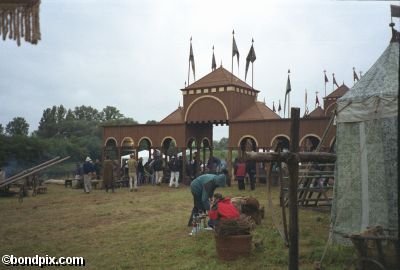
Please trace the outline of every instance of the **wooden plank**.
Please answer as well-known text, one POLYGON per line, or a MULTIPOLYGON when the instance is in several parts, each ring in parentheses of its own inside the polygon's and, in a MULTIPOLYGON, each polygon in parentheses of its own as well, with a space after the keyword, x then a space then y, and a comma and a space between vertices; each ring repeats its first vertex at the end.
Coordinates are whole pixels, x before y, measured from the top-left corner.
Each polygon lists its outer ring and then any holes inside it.
POLYGON ((300 114, 300 108, 291 108, 291 125, 290 148, 291 154, 288 160, 289 172, 290 177, 289 186, 289 238, 290 242, 289 249, 289 270, 298 270, 299 250, 298 231, 299 233, 298 222, 298 211, 297 194, 298 180, 299 158, 298 152, 299 148, 299 136, 300 114))

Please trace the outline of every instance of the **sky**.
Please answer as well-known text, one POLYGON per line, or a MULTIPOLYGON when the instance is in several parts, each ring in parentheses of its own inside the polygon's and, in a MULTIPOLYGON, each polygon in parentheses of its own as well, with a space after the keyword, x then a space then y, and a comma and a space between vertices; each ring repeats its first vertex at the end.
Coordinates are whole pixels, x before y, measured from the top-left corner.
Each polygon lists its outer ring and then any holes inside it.
MULTIPOLYGON (((332 93, 332 72, 338 83, 353 87, 353 67, 359 72, 365 73, 383 52, 390 42, 390 4, 400 5, 400 1, 298 1, 273 1, 211 0, 193 1, 171 0, 41 0, 40 21, 42 38, 37 45, 23 42, 19 48, 13 40, 0 41, 0 123, 4 127, 15 117, 23 117, 30 124, 30 132, 36 130, 44 109, 62 105, 68 109, 83 105, 94 107, 100 111, 107 106, 115 106, 124 116, 132 118, 141 123, 151 120, 160 121, 183 103, 180 89, 184 88, 188 75, 189 46, 191 36, 196 69, 196 80, 211 72, 212 47, 214 46, 217 65, 231 71, 232 51, 232 29, 240 54, 239 70, 236 63, 233 68, 233 73, 244 81, 245 60, 250 48, 252 38, 257 59, 254 63, 254 88, 260 91, 257 99, 272 108, 272 103, 284 102, 288 68, 291 72, 291 106, 300 107, 304 113, 306 89, 308 94, 308 108, 312 111, 315 107, 316 90, 320 101, 325 94, 324 69, 329 80, 326 86, 326 94, 332 93)), ((227 136, 227 127, 214 129, 214 140, 227 136)), ((251 85, 251 69, 246 81, 251 85)), ((400 20, 394 19, 398 30, 400 25, 400 20)), ((193 83, 193 75, 188 82, 193 83)))

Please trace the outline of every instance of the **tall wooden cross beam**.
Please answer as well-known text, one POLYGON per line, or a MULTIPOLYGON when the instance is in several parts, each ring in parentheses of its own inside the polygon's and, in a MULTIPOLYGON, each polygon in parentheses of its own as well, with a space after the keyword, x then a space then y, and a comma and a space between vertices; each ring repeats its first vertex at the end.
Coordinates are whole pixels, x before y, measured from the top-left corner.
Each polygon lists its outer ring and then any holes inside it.
POLYGON ((265 152, 261 153, 251 152, 246 152, 246 159, 262 162, 282 161, 288 164, 289 172, 289 270, 298 270, 299 245, 298 210, 297 198, 299 171, 299 162, 336 162, 336 154, 316 152, 299 152, 299 140, 300 108, 291 108, 291 129, 290 148, 290 152, 265 152))

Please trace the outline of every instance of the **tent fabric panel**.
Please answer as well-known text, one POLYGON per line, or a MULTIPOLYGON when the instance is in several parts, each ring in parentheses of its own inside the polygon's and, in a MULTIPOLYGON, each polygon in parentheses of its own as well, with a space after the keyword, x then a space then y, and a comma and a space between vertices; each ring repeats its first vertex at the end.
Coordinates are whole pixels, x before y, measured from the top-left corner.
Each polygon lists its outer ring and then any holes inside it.
POLYGON ((383 98, 375 96, 364 100, 359 102, 355 102, 345 101, 338 102, 338 113, 336 121, 339 122, 355 122, 366 121, 372 119, 377 119, 398 116, 398 97, 387 97, 383 98))

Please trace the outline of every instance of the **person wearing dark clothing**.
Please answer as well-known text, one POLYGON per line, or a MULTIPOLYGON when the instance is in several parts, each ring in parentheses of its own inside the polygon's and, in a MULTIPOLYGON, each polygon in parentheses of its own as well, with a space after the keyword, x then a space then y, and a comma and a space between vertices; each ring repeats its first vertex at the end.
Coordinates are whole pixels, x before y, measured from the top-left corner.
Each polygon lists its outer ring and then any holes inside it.
POLYGON ((108 189, 112 188, 112 192, 114 192, 114 183, 113 172, 114 170, 113 165, 113 161, 109 159, 109 158, 107 155, 106 157, 103 164, 103 182, 106 192, 108 192, 108 189))
POLYGON ((94 167, 96 175, 96 179, 99 180, 100 180, 100 176, 102 167, 102 165, 99 160, 100 159, 96 159, 95 164, 94 162, 94 167))
POLYGON ((170 161, 169 161, 168 165, 170 169, 171 173, 169 185, 169 187, 175 186, 175 188, 178 188, 179 184, 179 177, 182 166, 181 161, 174 156, 172 156, 170 161))
POLYGON ((194 205, 192 211, 188 224, 188 226, 192 226, 192 220, 194 215, 201 212, 205 212, 210 210, 210 205, 209 201, 212 197, 216 188, 219 187, 225 187, 226 185, 227 176, 228 172, 225 170, 223 170, 223 174, 216 175, 212 174, 205 174, 201 175, 193 180, 191 184, 191 191, 193 198, 194 205))
POLYGON ((143 159, 141 158, 139 158, 137 170, 138 176, 138 184, 140 185, 144 184, 144 170, 143 159))
POLYGON ((208 160, 207 165, 208 173, 215 174, 219 172, 219 170, 218 170, 221 163, 221 160, 216 157, 213 156, 208 160))
POLYGON ((158 154, 155 158, 154 163, 155 179, 155 181, 157 185, 161 185, 163 178, 163 173, 165 165, 165 162, 163 158, 159 155, 158 154))
POLYGON ((250 182, 250 186, 251 190, 253 190, 255 189, 255 185, 256 167, 256 162, 252 160, 247 160, 246 165, 246 173, 248 174, 250 182))

